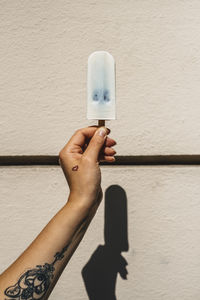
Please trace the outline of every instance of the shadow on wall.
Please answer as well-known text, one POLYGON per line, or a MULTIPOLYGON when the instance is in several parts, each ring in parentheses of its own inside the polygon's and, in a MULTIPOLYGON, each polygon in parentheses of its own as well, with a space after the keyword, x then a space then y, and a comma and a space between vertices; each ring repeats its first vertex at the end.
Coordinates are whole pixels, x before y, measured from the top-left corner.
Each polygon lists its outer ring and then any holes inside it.
POLYGON ((105 220, 104 231, 105 245, 99 245, 87 263, 82 270, 82 275, 87 293, 90 300, 117 300, 115 293, 117 274, 119 273, 123 279, 127 279, 127 273, 126 267, 128 264, 124 257, 121 254, 122 251, 128 251, 129 246, 128 245, 127 218, 127 199, 125 190, 118 185, 112 185, 106 189, 105 196, 105 220))

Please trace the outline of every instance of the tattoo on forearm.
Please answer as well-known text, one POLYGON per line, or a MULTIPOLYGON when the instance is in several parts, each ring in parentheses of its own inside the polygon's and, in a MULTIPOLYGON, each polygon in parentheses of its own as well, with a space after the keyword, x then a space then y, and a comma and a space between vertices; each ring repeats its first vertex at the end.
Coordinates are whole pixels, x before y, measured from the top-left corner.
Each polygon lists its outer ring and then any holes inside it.
POLYGON ((35 300, 42 299, 42 298, 46 293, 49 287, 54 276, 55 267, 54 266, 58 260, 62 260, 64 258, 64 254, 66 251, 70 243, 63 248, 61 252, 57 252, 54 256, 54 261, 50 264, 46 263, 43 265, 37 265, 36 268, 28 270, 22 275, 14 286, 10 286, 5 290, 4 294, 10 298, 8 300, 14 299, 19 300, 35 300))
POLYGON ((43 298, 47 292, 54 277, 55 266, 56 262, 63 259, 64 255, 68 248, 73 247, 73 241, 76 241, 77 236, 83 236, 90 222, 90 218, 87 216, 80 222, 75 233, 73 237, 63 249, 55 254, 53 262, 51 264, 47 263, 43 265, 38 265, 33 269, 26 271, 19 279, 16 284, 7 288, 4 293, 8 298, 3 300, 13 300, 11 299, 20 300, 38 300, 43 298))

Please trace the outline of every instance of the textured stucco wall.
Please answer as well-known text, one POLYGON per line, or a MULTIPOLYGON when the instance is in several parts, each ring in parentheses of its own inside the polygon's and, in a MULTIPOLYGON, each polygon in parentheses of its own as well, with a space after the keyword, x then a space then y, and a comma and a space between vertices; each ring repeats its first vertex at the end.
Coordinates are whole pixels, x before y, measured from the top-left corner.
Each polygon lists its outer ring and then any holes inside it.
MULTIPOLYGON (((102 186, 104 190, 113 185, 117 185, 126 191, 126 198, 122 197, 122 201, 127 201, 127 213, 120 220, 121 224, 128 222, 128 237, 129 250, 121 253, 128 263, 127 267, 128 273, 127 280, 123 280, 118 273, 116 287, 117 300, 130 300, 134 299, 141 300, 167 300, 172 299, 183 300, 197 300, 200 296, 200 262, 199 258, 200 248, 200 237, 199 233, 200 223, 199 213, 200 209, 200 187, 199 183, 200 171, 199 167, 120 167, 113 168, 106 166, 102 168, 102 186)), ((0 169, 1 211, 0 226, 1 230, 0 257, 1 263, 0 272, 15 259, 32 240, 55 213, 66 202, 68 191, 61 170, 57 167, 11 167, 0 169)), ((99 245, 104 245, 104 199, 85 236, 59 281, 50 299, 63 299, 84 300, 88 299, 81 274, 83 268, 99 245)), ((113 211, 110 216, 114 219, 116 207, 113 203, 113 211)), ((114 201, 118 198, 111 195, 111 199, 107 197, 106 201, 114 201)), ((96 268, 92 275, 95 279, 98 275, 96 268)), ((118 231, 116 235, 120 239, 118 231)))
POLYGON ((45 0, 24 1, 0 0, 0 95, 1 99, 0 116, 0 137, 1 143, 0 154, 57 154, 64 141, 72 134, 75 128, 94 123, 86 121, 86 70, 88 54, 96 50, 107 50, 116 58, 117 80, 117 121, 108 123, 112 128, 114 137, 119 139, 118 151, 120 155, 129 154, 198 154, 200 145, 199 99, 200 85, 200 60, 199 56, 200 40, 199 30, 200 26, 200 0, 165 0, 141 1, 127 0, 77 1, 45 0), (130 141, 127 145, 127 135, 130 141))
MULTIPOLYGON (((106 122, 111 131, 111 136, 117 140, 117 155, 141 155, 200 154, 200 104, 199 100, 200 86, 200 0, 153 0, 149 0, 56 1, 0 0, 0 155, 56 155, 76 129, 96 123, 86 120, 86 76, 88 55, 95 50, 107 50, 116 58, 117 98, 117 120, 106 122)), ((104 192, 109 186, 118 185, 125 190, 128 204, 127 214, 121 222, 127 222, 129 250, 121 253, 127 262, 128 280, 123 280, 118 274, 116 286, 117 300, 200 300, 200 220, 199 216, 200 206, 200 166, 103 166, 102 171, 102 183, 104 192)), ((54 214, 60 209, 67 199, 68 188, 60 167, 0 167, 0 241, 0 273, 4 270, 30 243, 54 214)), ((59 299, 84 300, 88 299, 81 274, 81 271, 99 245, 104 245, 104 201, 109 199, 104 199, 83 240, 60 279, 49 299, 59 299)), ((113 218, 116 209, 113 205, 113 218)), ((111 198, 115 200, 115 193, 111 198)))

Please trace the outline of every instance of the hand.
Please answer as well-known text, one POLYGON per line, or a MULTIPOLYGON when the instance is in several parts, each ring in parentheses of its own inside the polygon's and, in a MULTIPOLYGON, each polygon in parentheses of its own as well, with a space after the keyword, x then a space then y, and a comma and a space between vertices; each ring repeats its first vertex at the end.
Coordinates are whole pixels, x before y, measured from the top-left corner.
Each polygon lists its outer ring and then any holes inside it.
POLYGON ((62 168, 68 183, 70 190, 70 194, 76 195, 76 198, 84 201, 86 205, 91 206, 95 201, 98 197, 99 193, 102 193, 101 188, 101 173, 99 165, 99 161, 104 161, 111 162, 115 161, 114 154, 117 152, 111 147, 116 144, 115 140, 114 140, 106 136, 110 133, 110 130, 105 127, 89 126, 89 127, 78 129, 74 134, 68 142, 60 152, 59 155, 59 162, 62 168), (101 135, 98 133, 101 132, 101 135), (105 133, 105 136, 102 134, 105 133))

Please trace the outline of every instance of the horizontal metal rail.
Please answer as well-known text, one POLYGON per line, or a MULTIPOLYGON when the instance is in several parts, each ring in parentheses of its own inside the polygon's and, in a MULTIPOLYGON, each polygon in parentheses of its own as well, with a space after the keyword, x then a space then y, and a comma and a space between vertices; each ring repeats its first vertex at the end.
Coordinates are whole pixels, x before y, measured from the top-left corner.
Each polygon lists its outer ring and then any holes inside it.
MULTIPOLYGON (((100 165, 107 165, 111 166, 116 165, 200 165, 200 155, 147 155, 143 156, 115 156, 116 161, 111 163, 105 162, 101 162, 100 165)), ((0 156, 0 166, 24 166, 29 165, 27 166, 36 165, 52 165, 56 166, 60 164, 59 163, 58 156, 40 155, 32 156, 34 155, 28 156, 29 155, 20 156, 0 156)))

